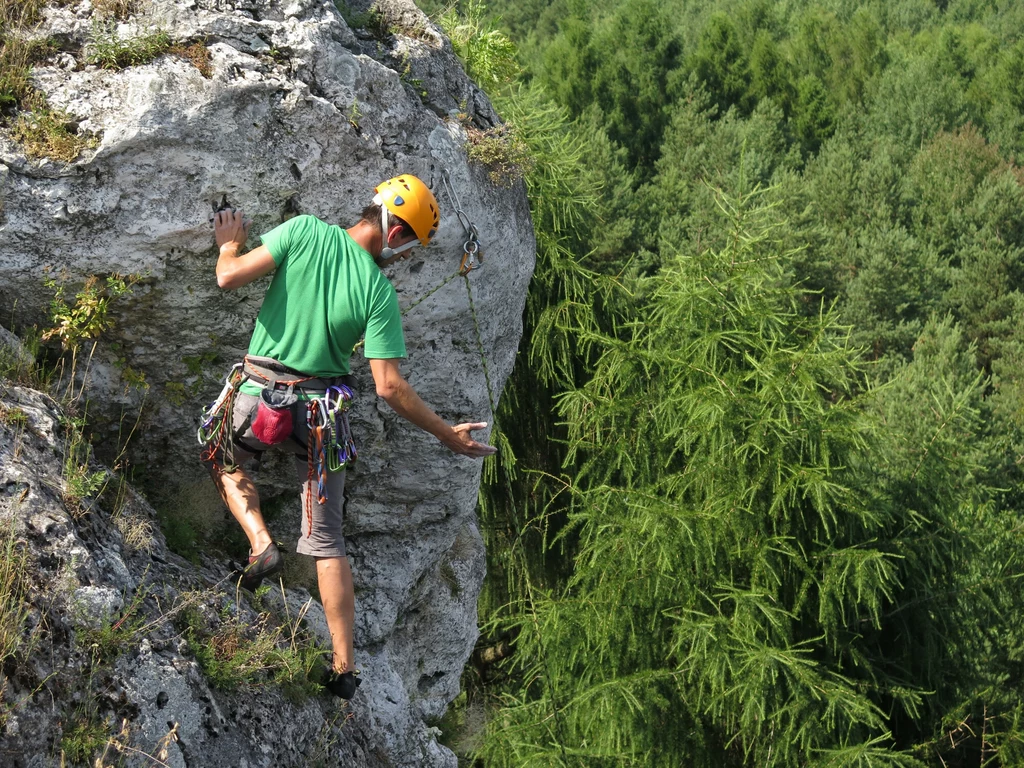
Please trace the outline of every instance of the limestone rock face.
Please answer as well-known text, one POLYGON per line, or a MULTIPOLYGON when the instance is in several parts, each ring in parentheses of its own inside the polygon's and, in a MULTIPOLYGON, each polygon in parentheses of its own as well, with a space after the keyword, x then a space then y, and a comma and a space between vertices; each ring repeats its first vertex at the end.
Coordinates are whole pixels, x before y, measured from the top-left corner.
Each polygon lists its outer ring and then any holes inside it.
MULTIPOLYGON (((424 400, 448 421, 491 421, 486 371, 495 397, 513 366, 535 244, 523 185, 498 188, 466 158, 464 120, 485 128, 498 120, 485 97, 466 77, 441 32, 407 0, 339 8, 322 0, 149 0, 142 16, 121 24, 116 32, 126 39, 159 28, 183 45, 203 40, 210 56, 208 77, 182 56, 171 54, 117 72, 82 64, 96 39, 96 13, 87 0, 48 9, 38 33, 56 38, 66 51, 35 67, 34 83, 96 143, 70 164, 28 158, 8 135, 0 133, 0 317, 17 332, 43 325, 53 289, 43 287, 44 269, 68 286, 69 297, 89 275, 138 274, 133 292, 111 304, 112 330, 82 348, 73 374, 83 391, 97 454, 131 474, 165 522, 191 533, 208 587, 226 575, 224 549, 238 555, 239 539, 199 462, 195 433, 199 411, 216 397, 229 367, 243 356, 269 277, 232 293, 216 287, 210 205, 225 198, 252 219, 250 247, 266 232, 294 213, 310 213, 345 227, 355 222, 379 182, 401 172, 415 173, 433 189, 443 210, 440 231, 430 246, 387 270, 400 295, 409 357, 402 370, 424 400), (466 235, 444 182, 446 178, 465 215, 478 229, 484 257, 482 268, 444 283, 458 271, 466 235)), ((351 419, 361 455, 346 482, 346 533, 357 593, 356 646, 364 682, 354 703, 352 722, 333 736, 358 765, 450 765, 455 758, 432 740, 423 720, 439 717, 457 693, 459 676, 477 635, 475 606, 484 572, 484 551, 474 512, 482 462, 452 455, 432 437, 407 424, 376 398, 368 367, 357 351, 352 360, 358 395, 351 419)), ((308 751, 268 740, 323 738, 323 707, 255 697, 249 702, 209 689, 188 649, 157 633, 134 647, 117 680, 133 726, 156 740, 176 721, 182 746, 168 765, 307 765, 308 751)), ((102 531, 89 539, 51 495, 46 512, 8 503, 3 512, 26 526, 59 530, 65 548, 53 546, 54 562, 76 564, 68 628, 109 626, 143 582, 176 592, 200 587, 183 561, 168 552, 154 524, 155 554, 126 558, 102 531)), ((289 544, 297 538, 300 512, 289 459, 268 454, 256 476, 273 536, 289 544)), ((314 585, 308 559, 290 556, 285 585, 314 585)), ((16 479, 41 497, 59 478, 16 479)), ((0 470, 11 456, 0 441, 0 470)), ((40 420, 57 417, 40 404, 40 420)))

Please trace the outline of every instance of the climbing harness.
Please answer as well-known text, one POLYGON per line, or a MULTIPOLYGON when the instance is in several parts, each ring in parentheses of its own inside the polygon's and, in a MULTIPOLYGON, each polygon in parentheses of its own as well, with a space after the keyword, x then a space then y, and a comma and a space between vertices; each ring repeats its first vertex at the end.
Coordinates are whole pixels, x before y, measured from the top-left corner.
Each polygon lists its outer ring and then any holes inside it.
MULTIPOLYGON (((308 476, 311 490, 315 486, 320 504, 327 502, 327 472, 338 472, 350 466, 357 459, 357 449, 349 424, 348 411, 355 395, 351 387, 335 378, 329 379, 306 376, 293 371, 268 358, 245 357, 244 362, 233 366, 217 399, 203 413, 197 435, 199 443, 205 447, 201 457, 218 468, 219 457, 233 454, 233 446, 252 425, 255 431, 259 418, 272 418, 263 402, 275 404, 291 421, 291 407, 298 399, 292 392, 297 389, 306 393, 305 407, 308 435, 305 448, 309 465, 308 476), (238 389, 244 381, 253 381, 263 386, 255 418, 250 415, 238 429, 233 429, 232 418, 233 406, 238 389)), ((273 438, 273 442, 256 437, 267 446, 291 437, 291 428, 284 434, 283 421, 263 436, 273 438)), ((307 496, 307 515, 312 519, 311 496, 307 496)), ((225 464, 223 470, 231 473, 237 467, 233 464, 225 464)))

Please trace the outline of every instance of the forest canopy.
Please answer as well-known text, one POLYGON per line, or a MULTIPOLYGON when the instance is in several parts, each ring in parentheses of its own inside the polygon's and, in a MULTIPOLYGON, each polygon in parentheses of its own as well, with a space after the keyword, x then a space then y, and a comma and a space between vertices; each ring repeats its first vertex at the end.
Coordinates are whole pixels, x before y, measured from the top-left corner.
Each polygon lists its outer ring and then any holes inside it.
POLYGON ((447 26, 471 30, 452 42, 526 151, 521 164, 538 234, 538 260, 519 365, 498 410, 502 451, 480 500, 490 555, 483 642, 511 647, 499 670, 488 669, 489 728, 478 757, 485 765, 790 766, 1010 766, 1024 763, 1024 660, 1021 463, 1024 458, 1024 218, 1024 4, 1001 0, 788 1, 624 0, 464 0, 453 8, 421 3, 447 26))

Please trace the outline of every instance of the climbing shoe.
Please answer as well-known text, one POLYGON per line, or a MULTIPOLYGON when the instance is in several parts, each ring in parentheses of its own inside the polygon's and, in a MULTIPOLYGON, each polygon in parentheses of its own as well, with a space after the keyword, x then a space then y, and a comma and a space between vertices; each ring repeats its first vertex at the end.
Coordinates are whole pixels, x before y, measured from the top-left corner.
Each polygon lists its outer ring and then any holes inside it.
POLYGON ((322 684, 329 692, 338 697, 345 700, 351 699, 355 694, 356 690, 361 683, 361 680, 352 670, 341 674, 330 669, 326 670, 322 684))
POLYGON ((255 591, 265 578, 272 576, 283 569, 283 557, 275 544, 271 543, 261 554, 255 556, 250 554, 247 565, 240 572, 240 584, 242 588, 251 591, 255 591))

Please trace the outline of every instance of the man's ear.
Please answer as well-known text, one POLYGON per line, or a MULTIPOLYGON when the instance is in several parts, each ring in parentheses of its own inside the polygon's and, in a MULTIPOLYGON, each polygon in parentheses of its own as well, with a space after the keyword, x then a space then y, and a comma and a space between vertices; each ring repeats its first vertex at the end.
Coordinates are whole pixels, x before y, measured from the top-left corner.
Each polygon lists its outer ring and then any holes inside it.
POLYGON ((401 225, 394 225, 388 230, 386 242, 385 244, 390 247, 394 239, 399 239, 403 228, 401 225))

